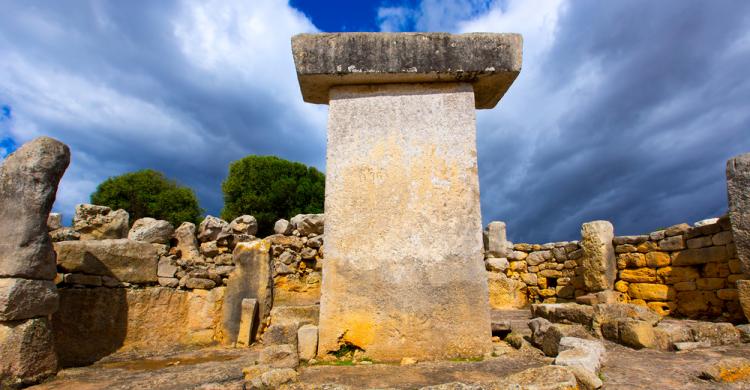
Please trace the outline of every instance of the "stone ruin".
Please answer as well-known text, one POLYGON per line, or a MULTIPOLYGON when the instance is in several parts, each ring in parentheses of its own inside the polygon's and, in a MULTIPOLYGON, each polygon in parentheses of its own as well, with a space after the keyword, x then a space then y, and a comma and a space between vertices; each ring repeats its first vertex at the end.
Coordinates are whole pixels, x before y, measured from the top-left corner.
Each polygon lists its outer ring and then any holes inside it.
MULTIPOLYGON (((520 71, 521 37, 513 34, 324 34, 295 36, 292 45, 304 100, 330 105, 325 214, 298 215, 276 222, 273 236, 257 238, 257 221, 247 214, 228 222, 209 215, 197 226, 187 222, 177 227, 149 217, 130 222, 128 212, 87 204, 77 206, 71 227, 62 226, 60 214, 50 214, 58 183, 71 159, 67 146, 44 136, 24 145, 3 162, 0 173, 0 341, 0 388, 22 387, 41 382, 63 369, 64 374, 48 384, 75 387, 81 383, 114 384, 109 377, 86 381, 88 371, 118 377, 122 356, 168 356, 175 349, 199 348, 197 354, 222 357, 201 367, 202 357, 185 359, 182 383, 171 370, 169 387, 149 377, 128 379, 124 386, 170 388, 327 388, 325 368, 347 363, 384 370, 425 366, 432 384, 442 383, 438 371, 457 370, 467 383, 447 383, 430 389, 508 388, 593 389, 617 382, 619 360, 631 366, 654 356, 676 356, 674 350, 694 354, 701 367, 693 379, 701 387, 748 385, 750 360, 738 357, 716 358, 716 348, 743 356, 750 335, 750 153, 727 162, 729 215, 634 236, 616 236, 614 226, 605 220, 583 223, 579 241, 533 244, 508 242, 505 222, 492 222, 482 231, 479 209, 474 108, 493 108, 520 71), (485 372, 469 372, 448 360, 467 362, 481 359, 485 372), (480 383, 470 380, 490 374, 495 378, 480 383), (507 368, 491 371, 495 360, 507 368)), ((407 371, 399 371, 397 384, 411 383, 407 371)), ((351 388, 366 388, 364 373, 351 388)), ((182 363, 165 358, 154 362, 182 363)))

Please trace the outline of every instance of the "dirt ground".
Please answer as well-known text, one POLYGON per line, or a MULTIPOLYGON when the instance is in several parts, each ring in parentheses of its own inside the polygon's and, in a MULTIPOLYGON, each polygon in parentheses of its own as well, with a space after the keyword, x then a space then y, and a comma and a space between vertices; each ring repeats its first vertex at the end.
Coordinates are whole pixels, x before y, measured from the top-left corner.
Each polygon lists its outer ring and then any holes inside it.
MULTIPOLYGON (((53 390, 74 389, 88 390, 107 389, 243 389, 242 368, 253 364, 258 356, 258 349, 209 349, 178 351, 159 356, 140 356, 136 353, 115 354, 91 366, 62 370, 54 380, 31 388, 53 390)), ((382 388, 410 389, 450 382, 483 383, 529 368, 549 364, 551 359, 542 357, 533 350, 514 350, 509 347, 498 357, 478 362, 425 362, 407 366, 380 364, 349 366, 304 366, 300 368, 300 381, 314 388, 321 388, 328 383, 328 388, 352 388, 357 389, 382 388)), ((750 356, 750 345, 711 348, 680 353, 645 350, 638 351, 607 342, 608 354, 602 372, 606 389, 750 389, 750 383, 720 384, 703 380, 698 377, 702 366, 724 357, 735 356, 750 356)))

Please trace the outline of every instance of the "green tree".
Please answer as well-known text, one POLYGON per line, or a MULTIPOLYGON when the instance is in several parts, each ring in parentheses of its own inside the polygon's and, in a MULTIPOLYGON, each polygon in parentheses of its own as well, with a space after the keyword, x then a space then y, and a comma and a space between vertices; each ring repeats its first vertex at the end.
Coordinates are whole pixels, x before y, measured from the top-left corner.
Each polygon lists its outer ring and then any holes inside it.
POLYGON ((288 218, 301 213, 323 213, 325 176, 315 168, 299 163, 289 161, 273 156, 259 156, 251 155, 231 163, 228 176, 222 185, 224 197, 224 207, 222 211, 222 218, 229 221, 243 214, 253 215, 257 219, 260 234, 271 234, 275 221, 281 218, 288 218))
POLYGON ((175 227, 185 221, 197 223, 203 211, 200 207, 197 199, 192 189, 181 186, 174 181, 167 178, 160 172, 149 169, 142 170, 109 178, 100 184, 91 196, 91 203, 98 205, 107 206, 113 209, 125 209, 129 214, 131 223, 140 218, 149 217, 170 221, 175 227))

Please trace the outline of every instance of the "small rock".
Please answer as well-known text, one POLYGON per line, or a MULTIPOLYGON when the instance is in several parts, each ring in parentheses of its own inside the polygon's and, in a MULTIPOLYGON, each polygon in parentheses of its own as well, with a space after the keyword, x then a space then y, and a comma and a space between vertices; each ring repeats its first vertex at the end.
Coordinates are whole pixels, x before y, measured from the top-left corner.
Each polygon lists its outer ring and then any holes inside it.
POLYGON ((318 327, 314 325, 309 324, 301 327, 297 330, 298 350, 299 358, 304 361, 308 361, 316 356, 317 352, 318 336, 318 327))
POLYGON ((698 342, 677 342, 673 344, 676 350, 681 351, 689 351, 701 348, 707 348, 711 346, 710 342, 704 341, 698 342))
POLYGON ((750 378, 750 360, 740 357, 726 357, 716 362, 710 363, 706 365, 701 369, 700 378, 717 382, 730 382, 743 381, 750 378))
POLYGON ((293 225, 294 229, 298 230, 300 235, 306 236, 311 233, 320 235, 324 233, 324 214, 299 214, 291 219, 290 223, 293 225))
POLYGON ((256 236, 258 229, 258 224, 256 218, 250 215, 243 215, 236 218, 229 223, 228 228, 231 233, 237 235, 243 235, 256 236))
POLYGON ((261 380, 263 385, 269 388, 274 389, 278 387, 283 384, 297 381, 298 377, 297 373, 294 369, 288 368, 282 368, 280 369, 276 369, 266 372, 261 375, 261 380))
POLYGON ((287 235, 291 234, 293 229, 294 229, 293 225, 287 220, 285 219, 281 219, 275 222, 274 229, 275 234, 287 235))
POLYGON ((48 216, 47 221, 47 225, 48 231, 51 231, 56 230, 62 228, 62 215, 59 213, 50 213, 48 216))
POLYGON ((226 232, 228 229, 228 223, 222 219, 209 215, 199 224, 197 232, 197 237, 199 241, 204 242, 211 241, 215 241, 218 239, 222 232, 226 232))
POLYGON ((191 277, 186 280, 185 287, 192 289, 206 289, 206 290, 214 288, 216 284, 213 280, 209 279, 199 278, 195 278, 191 277))
POLYGON ((412 365, 416 364, 417 362, 418 361, 414 358, 410 357, 405 357, 401 359, 400 364, 401 366, 412 365))
POLYGON ((261 364, 264 364, 274 368, 296 368, 299 363, 298 355, 294 345, 286 344, 280 345, 273 345, 265 347, 260 353, 259 360, 261 364))

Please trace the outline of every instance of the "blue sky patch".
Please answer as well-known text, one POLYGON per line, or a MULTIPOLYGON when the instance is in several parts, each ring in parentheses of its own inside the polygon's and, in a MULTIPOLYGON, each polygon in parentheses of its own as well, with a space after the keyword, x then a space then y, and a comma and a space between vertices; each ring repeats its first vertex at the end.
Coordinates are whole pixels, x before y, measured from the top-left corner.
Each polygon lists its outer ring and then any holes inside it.
POLYGON ((0 106, 0 121, 11 118, 11 107, 7 105, 4 105, 0 106))

